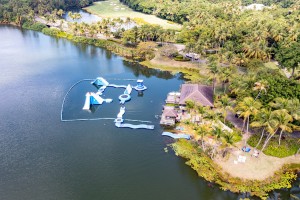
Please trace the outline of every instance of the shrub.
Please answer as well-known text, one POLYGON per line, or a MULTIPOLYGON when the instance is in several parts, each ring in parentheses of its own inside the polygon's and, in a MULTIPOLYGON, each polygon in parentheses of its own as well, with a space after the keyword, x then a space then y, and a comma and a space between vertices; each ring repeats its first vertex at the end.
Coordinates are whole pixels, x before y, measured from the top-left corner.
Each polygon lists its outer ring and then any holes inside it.
POLYGON ((179 55, 175 57, 174 60, 177 61, 190 61, 190 59, 182 56, 183 55, 179 55))
POLYGON ((43 29, 42 30, 42 31, 44 34, 52 36, 57 37, 60 31, 60 30, 52 28, 45 28, 43 29))
POLYGON ((27 21, 22 25, 22 28, 32 30, 41 32, 44 28, 47 28, 47 26, 43 24, 38 22, 34 23, 27 21))

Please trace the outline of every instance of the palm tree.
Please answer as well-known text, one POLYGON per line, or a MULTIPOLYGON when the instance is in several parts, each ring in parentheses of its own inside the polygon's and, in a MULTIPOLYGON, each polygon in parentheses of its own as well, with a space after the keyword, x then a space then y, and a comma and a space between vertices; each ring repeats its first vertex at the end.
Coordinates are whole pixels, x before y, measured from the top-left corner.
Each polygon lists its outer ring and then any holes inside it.
POLYGON ((266 127, 268 133, 269 133, 265 141, 261 150, 262 153, 267 146, 272 137, 274 136, 278 129, 278 124, 279 124, 277 119, 276 118, 274 112, 276 111, 272 111, 270 118, 270 119, 267 126, 266 127))
POLYGON ((292 116, 290 115, 286 109, 283 109, 279 110, 275 110, 274 112, 274 116, 278 122, 278 127, 281 131, 280 130, 279 141, 279 146, 281 142, 282 134, 285 132, 292 132, 292 124, 290 122, 294 121, 293 120, 292 116))
POLYGON ((208 66, 211 76, 212 74, 213 86, 213 94, 215 94, 215 86, 217 78, 217 74, 219 73, 219 67, 217 65, 216 61, 211 61, 208 66))
POLYGON ((299 99, 295 99, 297 98, 289 100, 288 99, 288 103, 287 107, 290 114, 294 119, 295 120, 299 120, 300 118, 300 103, 299 99))
POLYGON ((221 67, 219 73, 219 77, 221 82, 222 80, 222 84, 224 89, 224 94, 226 91, 226 82, 228 82, 230 78, 231 76, 232 78, 233 72, 233 71, 231 67, 221 67))
POLYGON ((204 136, 211 132, 211 126, 208 124, 202 124, 198 127, 197 132, 197 134, 201 135, 201 145, 204 152, 206 148, 205 145, 204 140, 204 136))
POLYGON ((264 91, 266 94, 268 86, 268 82, 264 80, 262 80, 258 82, 255 82, 255 86, 253 88, 254 91, 257 91, 258 89, 259 92, 256 97, 255 100, 259 97, 262 91, 264 91))
POLYGON ((269 104, 272 108, 279 110, 277 109, 288 109, 288 104, 289 104, 288 100, 280 97, 278 97, 274 99, 272 103, 271 101, 269 104))
POLYGON ((234 136, 233 132, 224 131, 223 136, 224 139, 226 143, 232 145, 234 141, 233 138, 234 140, 234 136))
POLYGON ((195 107, 195 101, 188 100, 184 103, 186 103, 186 107, 190 113, 195 107))
POLYGON ((259 107, 260 109, 262 105, 261 104, 259 101, 255 101, 252 97, 246 97, 242 100, 244 101, 239 102, 236 108, 237 111, 240 111, 240 116, 244 118, 244 122, 243 129, 245 125, 246 122, 247 124, 246 134, 248 134, 248 133, 250 118, 251 115, 256 115, 258 111, 259 107))
POLYGON ((239 67, 245 64, 247 61, 246 55, 243 53, 238 53, 238 54, 234 56, 233 61, 233 63, 239 66, 239 67))
POLYGON ((268 127, 272 126, 271 125, 271 121, 273 120, 272 116, 273 117, 272 111, 273 110, 264 108, 258 112, 257 115, 254 116, 254 121, 250 125, 253 127, 263 128, 260 139, 255 147, 256 150, 257 148, 261 142, 263 138, 264 134, 267 129, 268 132, 268 127))
POLYGON ((55 13, 59 16, 62 17, 62 16, 64 13, 65 12, 61 9, 60 9, 55 13))
POLYGON ((224 95, 220 98, 219 98, 216 104, 216 107, 220 107, 222 114, 224 118, 224 125, 226 120, 227 115, 227 111, 232 110, 233 110, 232 107, 232 106, 234 102, 232 101, 231 100, 228 96, 229 95, 224 95))
POLYGON ((213 134, 216 140, 219 140, 221 138, 222 134, 222 129, 218 126, 214 127, 214 129, 212 131, 213 134))

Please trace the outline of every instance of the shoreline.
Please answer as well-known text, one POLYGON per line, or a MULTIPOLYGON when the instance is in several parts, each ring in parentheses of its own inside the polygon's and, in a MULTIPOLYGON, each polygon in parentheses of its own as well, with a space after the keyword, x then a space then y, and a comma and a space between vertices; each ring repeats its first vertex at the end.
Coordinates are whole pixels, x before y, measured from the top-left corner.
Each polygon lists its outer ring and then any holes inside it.
POLYGON ((202 152, 199 147, 197 147, 195 143, 191 142, 181 139, 169 145, 174 151, 176 156, 179 156, 185 159, 187 165, 197 172, 198 176, 203 178, 207 181, 215 184, 222 190, 226 191, 230 191, 234 193, 248 193, 252 196, 255 196, 259 198, 264 200, 268 199, 269 192, 279 189, 287 188, 291 188, 293 183, 297 178, 297 172, 299 172, 300 164, 291 163, 289 164, 284 164, 280 169, 275 171, 273 175, 263 180, 244 179, 242 178, 232 176, 228 173, 223 170, 221 166, 202 152))

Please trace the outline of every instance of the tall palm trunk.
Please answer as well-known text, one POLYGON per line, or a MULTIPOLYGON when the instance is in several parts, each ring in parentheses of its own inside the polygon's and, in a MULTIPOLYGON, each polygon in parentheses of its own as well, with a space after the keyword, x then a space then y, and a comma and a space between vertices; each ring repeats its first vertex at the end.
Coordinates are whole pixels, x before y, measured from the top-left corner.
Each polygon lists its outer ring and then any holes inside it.
POLYGON ((272 134, 270 133, 267 138, 261 150, 262 153, 263 151, 267 146, 271 138, 274 136, 278 129, 276 129, 272 134))
POLYGON ((294 76, 295 68, 294 66, 292 69, 292 72, 290 78, 294 76))
POLYGON ((215 83, 216 79, 214 74, 213 83, 213 94, 215 94, 215 83))
POLYGON ((247 117, 247 122, 246 133, 248 136, 249 126, 249 120, 250 116, 247 117))
POLYGON ((282 133, 283 135, 283 128, 280 133, 279 140, 279 147, 281 143, 282 133))
POLYGON ((246 120, 243 120, 243 123, 242 132, 244 132, 244 129, 246 124, 246 120))
POLYGON ((256 100, 259 96, 261 92, 261 89, 255 99, 256 100))
POLYGON ((256 150, 257 148, 261 142, 264 134, 265 128, 264 128, 261 135, 260 139, 255 147, 256 150))

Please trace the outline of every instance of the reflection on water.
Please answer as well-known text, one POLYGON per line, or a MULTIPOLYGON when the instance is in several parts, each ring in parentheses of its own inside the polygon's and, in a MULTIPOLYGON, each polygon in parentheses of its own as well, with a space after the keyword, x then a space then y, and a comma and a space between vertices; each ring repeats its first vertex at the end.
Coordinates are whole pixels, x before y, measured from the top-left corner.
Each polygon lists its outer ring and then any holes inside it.
POLYGON ((63 16, 64 19, 69 22, 76 22, 81 23, 79 22, 91 23, 99 21, 101 21, 101 18, 96 15, 91 14, 83 10, 79 9, 77 10, 70 10, 73 12, 78 12, 81 16, 81 18, 80 19, 76 19, 74 20, 68 16, 68 12, 66 12, 63 16))

